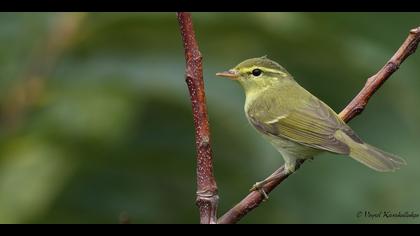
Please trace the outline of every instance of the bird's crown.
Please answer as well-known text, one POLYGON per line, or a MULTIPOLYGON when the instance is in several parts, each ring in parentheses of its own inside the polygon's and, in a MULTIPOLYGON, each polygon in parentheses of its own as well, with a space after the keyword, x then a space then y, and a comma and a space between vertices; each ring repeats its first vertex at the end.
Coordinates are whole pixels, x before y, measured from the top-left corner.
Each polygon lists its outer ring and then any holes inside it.
POLYGON ((266 56, 261 57, 248 59, 242 62, 235 67, 235 70, 237 70, 243 73, 250 72, 254 70, 255 69, 259 69, 265 72, 269 72, 276 73, 280 72, 287 73, 287 71, 280 65, 276 62, 267 58, 267 56, 266 56))

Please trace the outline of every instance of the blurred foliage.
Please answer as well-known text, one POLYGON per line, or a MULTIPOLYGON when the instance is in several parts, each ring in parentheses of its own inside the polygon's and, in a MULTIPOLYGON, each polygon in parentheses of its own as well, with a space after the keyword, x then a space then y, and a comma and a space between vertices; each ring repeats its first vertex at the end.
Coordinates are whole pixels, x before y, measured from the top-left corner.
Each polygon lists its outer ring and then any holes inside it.
MULTIPOLYGON (((184 78, 184 62, 183 51, 175 13, 92 13, 83 15, 66 13, 2 13, 0 17, 0 223, 118 223, 121 216, 134 223, 190 223, 199 222, 195 202, 195 152, 191 110, 184 78)), ((230 68, 246 58, 267 55, 287 68, 301 84, 339 112, 364 84, 365 80, 382 66, 402 43, 410 29, 420 24, 420 14, 367 13, 194 13, 193 17, 195 29, 204 60, 204 69, 215 162, 215 171, 220 193, 220 215, 243 197, 253 183, 264 178, 283 162, 280 155, 249 126, 243 113, 244 96, 238 84, 214 77, 215 72, 230 68)), ((420 79, 420 54, 414 54, 372 99, 365 112, 350 124, 366 141, 405 158, 409 164, 396 173, 388 174, 377 173, 348 158, 325 154, 306 164, 271 195, 269 200, 244 219, 244 223, 419 223, 420 218, 356 218, 358 211, 413 211, 420 214, 419 159, 420 147, 420 79)))

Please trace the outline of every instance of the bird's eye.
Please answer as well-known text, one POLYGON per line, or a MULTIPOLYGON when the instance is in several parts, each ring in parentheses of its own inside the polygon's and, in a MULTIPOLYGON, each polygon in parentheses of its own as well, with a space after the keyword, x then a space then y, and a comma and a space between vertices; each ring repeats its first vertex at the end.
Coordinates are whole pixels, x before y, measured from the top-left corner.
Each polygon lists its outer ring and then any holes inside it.
POLYGON ((252 72, 252 73, 254 76, 258 76, 262 74, 262 71, 259 69, 254 69, 252 72))

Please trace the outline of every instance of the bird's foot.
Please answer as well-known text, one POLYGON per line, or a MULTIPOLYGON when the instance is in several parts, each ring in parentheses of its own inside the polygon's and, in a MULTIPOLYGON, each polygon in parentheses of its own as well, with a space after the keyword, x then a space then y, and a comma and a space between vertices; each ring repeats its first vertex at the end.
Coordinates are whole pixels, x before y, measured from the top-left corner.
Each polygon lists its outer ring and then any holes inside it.
POLYGON ((256 182, 249 191, 251 192, 255 191, 259 191, 264 198, 264 202, 265 201, 269 199, 268 195, 263 188, 263 187, 265 183, 266 182, 262 181, 260 182, 256 182))
POLYGON ((291 164, 293 163, 287 163, 286 161, 284 169, 286 175, 289 175, 293 173, 293 171, 294 173, 296 169, 296 165, 295 163, 291 164))

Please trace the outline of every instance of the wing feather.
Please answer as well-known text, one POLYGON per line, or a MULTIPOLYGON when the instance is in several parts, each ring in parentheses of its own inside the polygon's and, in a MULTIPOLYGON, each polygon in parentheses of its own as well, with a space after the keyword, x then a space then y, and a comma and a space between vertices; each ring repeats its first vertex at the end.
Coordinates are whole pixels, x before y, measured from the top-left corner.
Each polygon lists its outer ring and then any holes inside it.
POLYGON ((334 111, 321 101, 312 95, 307 97, 309 99, 302 99, 294 104, 293 108, 287 108, 278 104, 279 101, 275 99, 257 99, 251 107, 248 116, 250 121, 259 131, 269 135, 282 137, 306 146, 335 153, 346 154, 350 152, 349 146, 335 138, 334 135, 337 130, 342 130, 357 142, 362 142, 352 130, 337 115, 334 111), (265 103, 264 106, 269 108, 262 111, 257 107, 263 104, 258 104, 258 100, 265 103))

